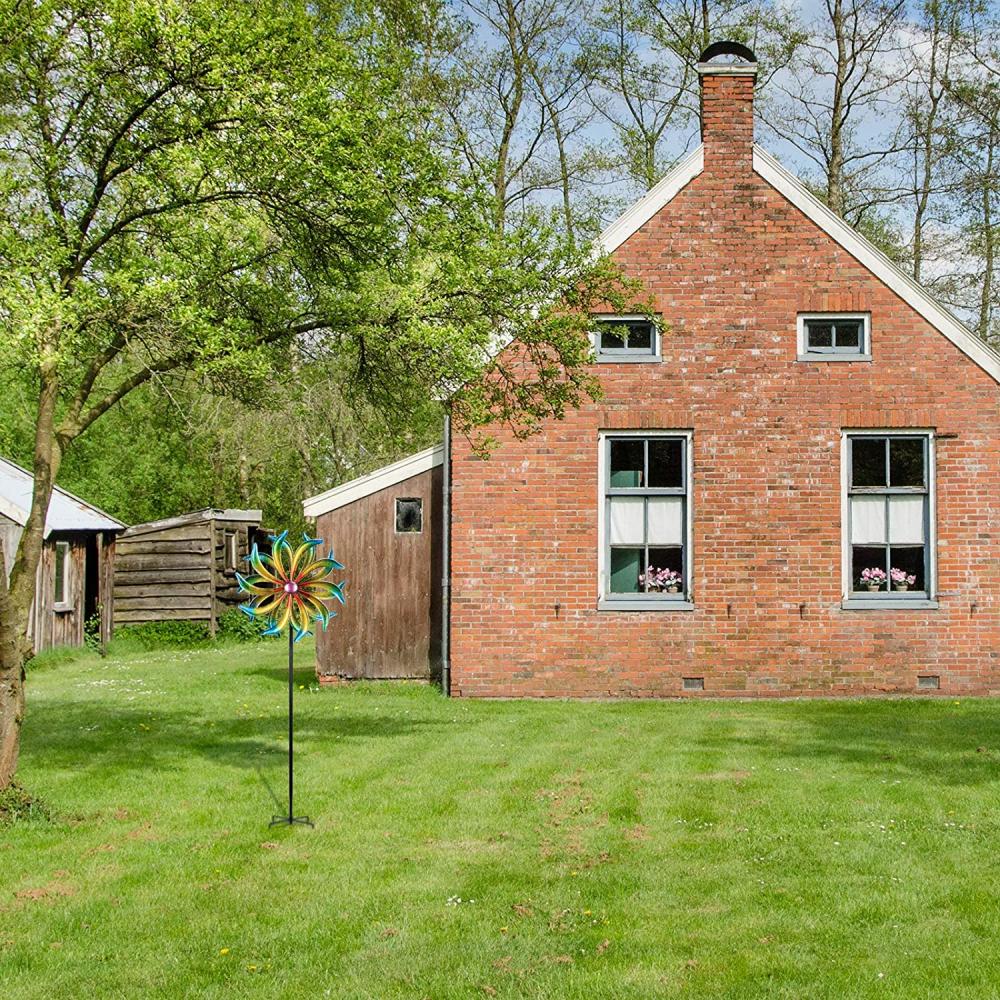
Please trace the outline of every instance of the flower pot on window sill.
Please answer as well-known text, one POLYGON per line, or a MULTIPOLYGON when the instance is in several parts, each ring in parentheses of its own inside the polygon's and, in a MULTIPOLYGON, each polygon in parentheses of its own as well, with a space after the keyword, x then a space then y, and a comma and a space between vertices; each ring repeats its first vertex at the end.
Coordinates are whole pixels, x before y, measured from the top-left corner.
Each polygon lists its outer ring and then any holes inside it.
POLYGON ((671 594, 675 594, 679 592, 679 586, 673 585, 675 586, 669 586, 666 588, 666 592, 671 594))
POLYGON ((891 588, 895 591, 908 591, 909 585, 905 582, 900 583, 894 583, 891 588))
POLYGON ((870 592, 876 592, 880 590, 881 584, 870 583, 866 585, 866 589, 870 592))

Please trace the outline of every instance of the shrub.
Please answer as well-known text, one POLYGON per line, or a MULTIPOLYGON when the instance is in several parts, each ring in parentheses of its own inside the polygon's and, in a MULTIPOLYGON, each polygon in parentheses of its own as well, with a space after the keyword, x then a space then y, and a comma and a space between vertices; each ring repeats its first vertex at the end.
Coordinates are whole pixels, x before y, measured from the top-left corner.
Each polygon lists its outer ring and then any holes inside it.
POLYGON ((101 644, 101 628, 102 606, 98 605, 94 613, 85 620, 84 625, 84 644, 86 648, 92 652, 102 653, 101 644))
POLYGON ((12 825, 18 822, 30 820, 50 821, 51 817, 50 811, 43 801, 30 795, 20 784, 14 781, 5 789, 0 791, 0 827, 12 825))
POLYGON ((263 637, 262 633, 266 626, 266 622, 256 618, 252 620, 245 614, 234 607, 219 617, 217 625, 217 638, 222 641, 243 642, 252 642, 261 641, 263 637))
POLYGON ((203 622, 179 621, 157 621, 123 626, 115 631, 115 642, 144 649, 152 649, 164 647, 184 647, 202 645, 208 643, 211 637, 208 625, 203 622))

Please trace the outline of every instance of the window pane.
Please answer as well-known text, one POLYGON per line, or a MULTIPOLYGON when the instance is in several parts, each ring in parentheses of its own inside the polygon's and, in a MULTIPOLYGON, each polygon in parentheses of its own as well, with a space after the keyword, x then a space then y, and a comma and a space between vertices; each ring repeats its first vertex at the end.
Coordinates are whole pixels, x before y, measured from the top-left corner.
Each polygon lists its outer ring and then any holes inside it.
POLYGON ((886 448, 887 442, 886 438, 863 437, 853 437, 851 441, 852 463, 852 486, 860 487, 886 486, 886 448))
POLYGON ((889 543, 894 544, 924 544, 924 515, 925 499, 923 495, 911 496, 889 496, 889 543))
MULTIPOLYGON (((912 576, 914 580, 911 584, 908 579, 904 581, 907 590, 926 591, 924 568, 924 546, 897 547, 893 546, 890 551, 891 568, 899 570, 908 577, 912 576)), ((904 589, 898 584, 894 584, 893 589, 904 589)))
POLYGON ((610 541, 611 545, 626 544, 643 544, 645 540, 644 523, 644 512, 645 500, 641 497, 626 497, 612 497, 610 501, 610 541))
POLYGON ((628 324, 628 342, 627 346, 631 349, 651 351, 653 344, 653 337, 652 324, 645 322, 628 324))
POLYGON ((644 550, 640 548, 612 548, 610 560, 610 593, 640 593, 639 578, 644 550))
MULTIPOLYGON (((862 573, 867 569, 880 571, 884 578, 888 571, 886 555, 886 549, 882 547, 857 546, 852 546, 852 568, 851 573, 852 589, 856 591, 868 591, 868 586, 861 582, 862 573)), ((885 592, 887 588, 884 582, 877 588, 880 592, 885 592)))
POLYGON ((889 440, 890 474, 890 484, 895 487, 920 487, 925 485, 924 438, 894 438, 889 440))
POLYGON ((54 598, 54 603, 65 603, 66 563, 66 559, 68 548, 64 543, 57 543, 55 550, 54 598))
POLYGON ((681 440, 649 439, 649 486, 653 488, 678 488, 683 486, 683 444, 681 440))
POLYGON ((807 341, 807 347, 810 349, 828 347, 833 347, 833 326, 830 322, 814 321, 806 321, 807 341))
POLYGON ((681 545, 683 541, 683 501, 681 497, 667 496, 649 497, 647 502, 648 544, 653 545, 681 545))
POLYGON ((838 321, 835 325, 835 345, 839 348, 852 348, 860 352, 862 344, 862 336, 863 324, 861 320, 855 321, 838 321))
POLYGON ((418 498, 397 498, 396 503, 396 532, 401 533, 419 533, 422 529, 422 500, 418 498))
POLYGON ((610 446, 610 486, 622 488, 634 488, 643 486, 645 443, 643 439, 612 439, 610 446))
POLYGON ((853 496, 851 500, 851 543, 858 545, 883 544, 888 540, 885 521, 886 507, 885 496, 853 496))
POLYGON ((624 349, 626 345, 625 340, 625 329, 619 325, 607 323, 602 323, 600 329, 600 346, 602 350, 617 350, 624 349))
MULTIPOLYGON (((654 570, 671 571, 681 578, 683 577, 683 551, 681 547, 650 547, 648 551, 649 564, 654 570)), ((682 584, 678 581, 678 588, 682 590, 682 584)))

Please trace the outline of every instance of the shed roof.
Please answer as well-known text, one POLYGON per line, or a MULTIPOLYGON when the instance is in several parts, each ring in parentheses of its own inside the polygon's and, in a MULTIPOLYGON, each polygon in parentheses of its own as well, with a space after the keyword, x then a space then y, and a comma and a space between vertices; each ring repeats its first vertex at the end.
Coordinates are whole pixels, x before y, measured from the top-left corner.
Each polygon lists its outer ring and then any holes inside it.
POLYGON ((340 485, 302 502, 306 517, 316 517, 345 506, 359 499, 373 494, 441 465, 444 459, 444 445, 436 445, 361 477, 340 485))
MULTIPOLYGON (((98 508, 63 489, 54 486, 46 517, 44 533, 46 537, 53 531, 111 531, 124 529, 125 525, 98 508)), ((26 524, 31 505, 34 482, 32 474, 12 461, 0 458, 0 512, 22 527, 26 524)))
POLYGON ((230 509, 206 508, 197 511, 134 525, 127 529, 122 537, 130 537, 148 532, 161 530, 209 520, 260 524, 263 512, 259 509, 230 509))

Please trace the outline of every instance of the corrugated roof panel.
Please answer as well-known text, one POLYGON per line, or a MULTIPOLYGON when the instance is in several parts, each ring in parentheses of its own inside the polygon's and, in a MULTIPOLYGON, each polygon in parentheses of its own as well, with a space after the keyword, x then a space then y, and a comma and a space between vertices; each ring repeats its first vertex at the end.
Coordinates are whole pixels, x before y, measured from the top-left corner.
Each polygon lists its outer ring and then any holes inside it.
MULTIPOLYGON (((46 536, 53 531, 94 531, 123 529, 124 524, 92 505, 56 486, 53 491, 46 519, 45 532, 46 536)), ((12 462, 0 458, 0 512, 22 526, 26 523, 30 508, 33 485, 33 478, 29 472, 12 462)))

